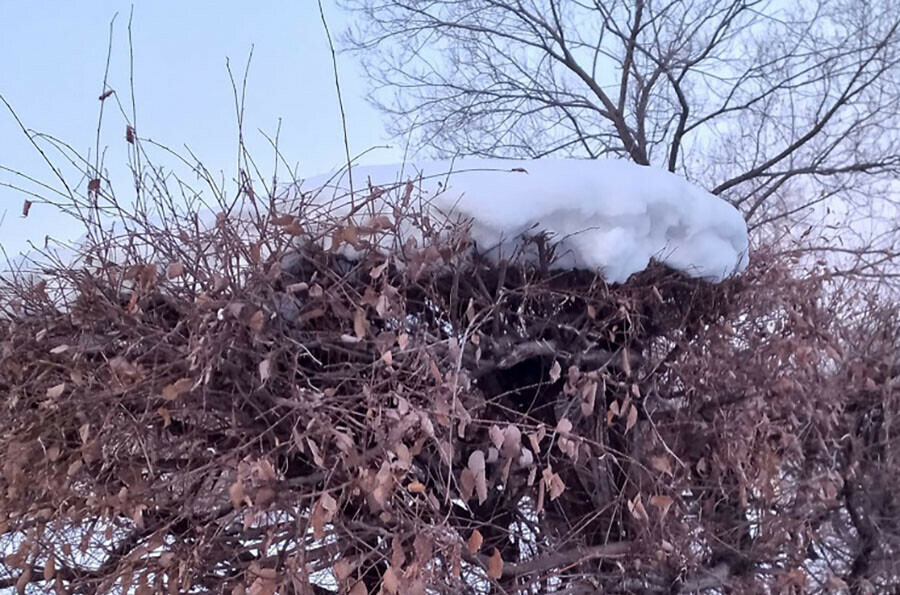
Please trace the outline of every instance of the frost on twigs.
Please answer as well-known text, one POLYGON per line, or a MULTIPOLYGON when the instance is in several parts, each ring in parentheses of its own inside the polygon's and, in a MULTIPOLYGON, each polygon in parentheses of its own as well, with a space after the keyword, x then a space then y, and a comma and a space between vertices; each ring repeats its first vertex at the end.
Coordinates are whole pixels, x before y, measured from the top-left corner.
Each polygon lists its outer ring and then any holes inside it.
MULTIPOLYGON (((713 579, 738 585, 761 552, 783 561, 802 559, 808 544, 829 535, 831 523, 810 527, 807 519, 832 514, 848 486, 897 476, 873 472, 883 460, 841 446, 844 434, 875 442, 884 423, 865 403, 897 403, 880 346, 869 335, 865 354, 848 348, 861 334, 839 324, 818 279, 794 278, 788 265, 763 252, 742 276, 713 285, 656 264, 616 286, 592 271, 553 268, 538 260, 484 258, 465 224, 437 220, 416 207, 416 194, 403 183, 395 188, 359 187, 349 217, 300 200, 292 213, 264 207, 202 225, 190 217, 135 220, 128 235, 98 234, 68 266, 46 266, 38 277, 5 280, 0 327, 0 532, 6 554, 0 566, 0 586, 58 584, 63 591, 312 592, 313 586, 352 593, 460 593, 494 586, 508 592, 525 585, 591 584, 605 592, 669 592, 674 583, 713 579)), ((889 334, 888 313, 873 307, 865 320, 889 334)), ((783 568, 771 581, 799 580, 798 568, 783 568)), ((857 508, 867 505, 862 487, 852 495, 857 508)))

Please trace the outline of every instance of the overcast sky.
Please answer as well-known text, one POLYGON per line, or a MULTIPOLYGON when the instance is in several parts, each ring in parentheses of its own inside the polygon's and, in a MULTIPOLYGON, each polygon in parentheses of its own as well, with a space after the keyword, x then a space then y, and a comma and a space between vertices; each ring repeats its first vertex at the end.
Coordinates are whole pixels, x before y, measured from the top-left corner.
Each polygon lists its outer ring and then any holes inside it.
MULTIPOLYGON (((250 147, 266 166, 271 166, 271 151, 258 129, 274 134, 280 117, 282 153, 305 175, 332 169, 344 161, 344 147, 330 54, 315 0, 285 0, 257 3, 229 0, 206 1, 140 0, 134 2, 133 35, 138 134, 178 149, 188 146, 212 170, 234 173, 237 129, 233 97, 225 62, 228 58, 239 76, 253 47, 245 120, 250 147)), ((0 0, 0 21, 5 25, 0 40, 0 94, 12 105, 27 128, 50 134, 74 146, 82 155, 93 154, 111 19, 115 14, 109 84, 130 109, 128 31, 130 3, 101 0, 82 2, 0 0)), ((72 239, 82 232, 50 206, 35 204, 28 218, 21 218, 24 195, 0 186, 0 243, 11 256, 27 247, 27 240, 42 242, 45 235, 72 239)), ((352 154, 389 143, 381 115, 365 102, 366 84, 352 55, 338 56, 352 154)), ((0 105, 0 165, 52 183, 55 179, 4 106, 0 105)), ((107 101, 103 132, 106 165, 120 194, 127 196, 128 184, 123 120, 116 105, 107 101)), ((348 21, 331 0, 325 0, 326 13, 333 36, 344 29, 348 21)), ((402 152, 396 148, 371 152, 364 161, 381 162, 396 160, 402 152)), ((0 169, 0 183, 20 184, 14 175, 0 169)))

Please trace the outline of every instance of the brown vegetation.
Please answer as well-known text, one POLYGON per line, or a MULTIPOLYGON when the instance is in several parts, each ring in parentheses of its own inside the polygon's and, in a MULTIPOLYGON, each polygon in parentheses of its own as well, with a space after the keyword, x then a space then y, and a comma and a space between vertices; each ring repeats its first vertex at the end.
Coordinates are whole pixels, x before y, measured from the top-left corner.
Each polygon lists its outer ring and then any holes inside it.
POLYGON ((459 242, 433 240, 386 256, 365 247, 374 234, 393 234, 340 221, 329 223, 332 237, 360 248, 364 256, 351 262, 312 243, 294 247, 294 233, 311 221, 266 212, 256 221, 262 240, 251 245, 223 216, 211 231, 174 218, 135 234, 154 247, 152 257, 135 252, 113 263, 101 257, 109 236, 91 248, 91 265, 45 271, 43 281, 14 280, 7 284, 0 342, 0 523, 4 552, 0 585, 73 593, 138 592, 456 593, 661 593, 733 588, 740 592, 881 592, 898 582, 897 345, 897 309, 830 283, 824 271, 795 272, 791 263, 760 250, 742 276, 713 286, 655 266, 617 287, 588 272, 546 272, 546 267, 482 262, 459 242), (216 262, 197 256, 213 244, 216 262))

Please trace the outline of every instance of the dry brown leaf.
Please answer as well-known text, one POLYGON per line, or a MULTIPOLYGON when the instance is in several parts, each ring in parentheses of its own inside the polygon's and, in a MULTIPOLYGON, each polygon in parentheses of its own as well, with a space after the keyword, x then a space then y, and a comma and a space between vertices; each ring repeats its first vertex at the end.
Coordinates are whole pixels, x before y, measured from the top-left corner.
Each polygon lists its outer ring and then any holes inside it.
MULTIPOLYGON (((532 432, 527 435, 533 451, 536 453, 540 453, 540 442, 543 436, 538 432, 532 432)), ((540 427, 543 428, 543 426, 540 427)))
POLYGON ((353 568, 349 561, 343 558, 334 564, 333 571, 336 577, 340 581, 344 581, 350 577, 353 571, 353 568))
POLYGON ((650 466, 655 470, 668 475, 671 476, 673 475, 672 471, 671 462, 667 456, 652 456, 650 459, 650 466))
POLYGON ((480 549, 483 542, 483 537, 478 529, 474 529, 467 542, 469 553, 474 556, 480 549))
POLYGON ((671 497, 663 495, 653 495, 649 501, 651 505, 659 509, 662 517, 664 518, 668 512, 674 502, 674 501, 671 497))
POLYGON ((460 494, 464 501, 468 502, 471 498, 475 489, 475 476, 469 468, 464 468, 461 472, 459 482, 460 490, 460 494))
POLYGON ((23 571, 16 583, 16 588, 17 594, 22 595, 26 593, 28 585, 31 583, 32 575, 32 571, 31 566, 27 566, 23 571))
POLYGON ((378 279, 382 275, 386 269, 388 265, 388 261, 385 262, 372 268, 370 271, 370 277, 374 280, 378 279))
POLYGON ((496 580, 501 578, 503 574, 503 566, 504 564, 498 548, 494 548, 493 553, 488 562, 488 568, 487 573, 489 578, 496 580))
POLYGON ((277 583, 273 580, 261 577, 256 579, 251 586, 248 595, 275 595, 277 586, 277 583))
POLYGON ((264 321, 264 314, 262 310, 257 310, 250 318, 248 321, 248 325, 252 331, 258 333, 263 329, 264 321))
MULTIPOLYGON (((394 448, 394 452, 396 455, 401 467, 405 469, 409 469, 412 459, 412 454, 404 442, 398 442, 394 448)), ((406 401, 405 400, 400 402, 402 403, 406 401)))
POLYGON ((834 574, 830 574, 826 582, 827 587, 836 591, 844 591, 849 590, 849 584, 840 577, 834 574))
POLYGON ((44 566, 43 572, 43 576, 45 581, 52 581, 55 576, 56 572, 55 564, 55 555, 51 552, 44 566))
POLYGON ((629 351, 626 347, 622 351, 622 359, 621 366, 627 377, 631 377, 632 371, 630 360, 629 351))
POLYGON ((271 218, 271 222, 275 225, 281 227, 287 226, 295 221, 295 217, 291 215, 287 214, 281 215, 276 215, 271 218))
POLYGON ((57 446, 51 446, 46 450, 46 455, 49 461, 54 462, 58 459, 61 453, 61 449, 57 446))
POLYGON ((335 429, 333 433, 337 447, 342 453, 347 454, 351 453, 355 446, 355 443, 352 434, 335 429))
POLYGON ((612 426, 614 419, 620 415, 620 406, 618 401, 614 401, 609 407, 607 414, 607 424, 612 426))
POLYGON ((557 498, 564 492, 566 487, 565 484, 561 478, 558 473, 554 473, 550 478, 548 488, 550 496, 551 502, 557 498))
POLYGON ((321 504, 321 502, 317 502, 313 507, 313 510, 310 518, 310 522, 313 528, 313 534, 315 539, 319 540, 324 539, 326 534, 324 529, 327 522, 326 518, 328 514, 321 504))
POLYGON ((640 522, 644 523, 649 521, 649 516, 643 504, 641 494, 637 494, 633 499, 628 501, 628 508, 633 517, 640 522))
POLYGON ((173 383, 168 385, 163 388, 161 393, 163 398, 167 401, 173 401, 182 395, 188 392, 192 389, 194 381, 192 378, 182 378, 173 383))
POLYGON ((471 453, 468 460, 468 467, 473 473, 482 472, 485 470, 485 459, 484 454, 481 450, 476 450, 471 453))
POLYGON ((77 458, 70 464, 67 470, 67 474, 69 477, 73 477, 78 474, 83 467, 83 462, 81 458, 77 458))
POLYGON ((439 386, 443 384, 443 377, 436 364, 432 359, 430 362, 430 370, 436 382, 439 386))
POLYGON ((407 485, 407 490, 411 493, 423 493, 426 491, 426 487, 422 482, 414 481, 407 485))
POLYGON ((33 203, 33 201, 29 200, 25 200, 23 204, 22 212, 22 216, 23 218, 27 218, 28 216, 33 203))
POLYGON ((549 373, 549 376, 551 383, 557 382, 561 376, 561 367, 560 363, 555 359, 549 373))
POLYGON ((586 417, 590 416, 593 412, 595 404, 597 389, 598 386, 596 381, 589 381, 582 387, 581 394, 582 401, 581 404, 581 408, 582 414, 586 417))
POLYGON ((363 309, 357 309, 354 316, 354 332, 357 339, 361 340, 365 338, 368 325, 365 312, 363 309))
POLYGON ((368 591, 366 586, 363 581, 358 581, 348 593, 348 595, 368 595, 368 591))
POLYGON ((271 360, 267 358, 260 362, 259 367, 259 372, 262 382, 266 382, 270 378, 271 372, 271 360))
POLYGON ((251 263, 256 264, 260 263, 261 257, 261 246, 259 242, 250 243, 249 250, 249 258, 251 263))
POLYGON ((517 457, 521 450, 521 430, 514 424, 510 424, 503 430, 503 436, 501 452, 504 457, 511 459, 517 457))
POLYGON ((326 492, 321 495, 320 502, 323 508, 332 515, 337 509, 337 500, 328 493, 326 492))
POLYGON ((494 447, 498 449, 502 446, 504 439, 504 434, 502 430, 495 424, 490 427, 489 432, 489 436, 494 447))
POLYGON ((232 505, 234 509, 240 509, 244 503, 245 493, 244 483, 240 480, 238 480, 232 484, 229 489, 229 494, 232 505))
POLYGON ((485 470, 485 461, 484 452, 477 450, 470 455, 468 463, 468 470, 471 471, 474 480, 475 490, 478 497, 479 504, 483 504, 487 499, 488 492, 486 475, 485 470))
POLYGON ((46 394, 47 397, 52 399, 60 397, 64 392, 66 388, 66 383, 64 382, 53 386, 47 389, 46 394))
POLYGON ((382 576, 382 586, 384 590, 390 593, 398 593, 400 586, 400 582, 396 572, 392 566, 389 566, 384 572, 382 576))
POLYGON ((637 422, 638 418, 638 414, 636 406, 632 403, 628 412, 626 423, 626 432, 632 429, 637 422))
POLYGON ((179 277, 183 274, 185 269, 184 265, 180 262, 174 262, 169 264, 166 271, 166 275, 168 279, 173 279, 179 277))
POLYGON ((163 552, 159 557, 158 562, 162 568, 166 568, 170 567, 174 561, 175 555, 171 552, 163 552))
POLYGON ((313 441, 311 437, 307 437, 306 442, 310 452, 312 455, 315 463, 320 467, 324 467, 324 460, 321 454, 317 444, 313 441))

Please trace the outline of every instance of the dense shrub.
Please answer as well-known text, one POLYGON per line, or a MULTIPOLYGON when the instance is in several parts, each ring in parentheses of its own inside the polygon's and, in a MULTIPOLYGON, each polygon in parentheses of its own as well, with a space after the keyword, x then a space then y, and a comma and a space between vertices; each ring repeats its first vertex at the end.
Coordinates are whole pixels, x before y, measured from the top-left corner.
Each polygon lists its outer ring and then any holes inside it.
POLYGON ((536 237, 543 263, 484 262, 459 233, 435 235, 425 220, 410 213, 338 221, 300 211, 276 212, 272 204, 254 211, 252 235, 223 215, 210 230, 170 213, 160 225, 138 216, 124 238, 94 233, 78 266, 47 263, 39 276, 13 276, 4 281, 0 341, 0 527, 6 554, 0 567, 0 583, 23 591, 94 592, 403 592, 661 593, 733 588, 740 592, 883 592, 898 581, 897 314, 895 307, 761 249, 743 275, 714 286, 656 266, 615 287, 586 271, 549 271, 552 245, 536 237), (368 248, 409 215, 424 229, 425 245, 400 238, 389 255, 368 248), (360 254, 351 260, 317 241, 296 242, 311 229, 360 254))

